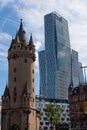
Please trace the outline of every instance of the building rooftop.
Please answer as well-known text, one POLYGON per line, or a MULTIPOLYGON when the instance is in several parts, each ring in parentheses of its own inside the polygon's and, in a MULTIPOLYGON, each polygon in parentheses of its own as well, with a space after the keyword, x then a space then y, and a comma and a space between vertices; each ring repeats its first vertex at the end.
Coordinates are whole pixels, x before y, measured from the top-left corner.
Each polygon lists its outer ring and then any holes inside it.
POLYGON ((72 95, 77 95, 79 93, 83 92, 87 93, 87 83, 83 83, 79 85, 74 88, 72 87, 68 88, 71 89, 72 93, 72 95))
POLYGON ((58 99, 52 99, 44 97, 45 96, 36 95, 36 99, 43 100, 44 100, 48 102, 49 102, 62 103, 68 103, 68 100, 58 99))

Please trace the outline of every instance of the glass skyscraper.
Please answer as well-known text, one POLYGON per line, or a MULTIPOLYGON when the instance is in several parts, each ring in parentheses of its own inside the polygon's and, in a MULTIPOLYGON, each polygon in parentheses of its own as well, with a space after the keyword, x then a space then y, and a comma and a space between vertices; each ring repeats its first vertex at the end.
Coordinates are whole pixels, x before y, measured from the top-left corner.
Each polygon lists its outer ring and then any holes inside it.
POLYGON ((45 15, 44 19, 45 27, 45 50, 40 52, 39 53, 40 78, 40 95, 42 95, 48 98, 61 99, 68 99, 68 88, 71 81, 73 81, 73 85, 77 86, 79 82, 78 63, 78 54, 76 51, 72 50, 71 50, 69 37, 68 26, 67 20, 62 17, 55 12, 52 12, 52 13, 45 15))

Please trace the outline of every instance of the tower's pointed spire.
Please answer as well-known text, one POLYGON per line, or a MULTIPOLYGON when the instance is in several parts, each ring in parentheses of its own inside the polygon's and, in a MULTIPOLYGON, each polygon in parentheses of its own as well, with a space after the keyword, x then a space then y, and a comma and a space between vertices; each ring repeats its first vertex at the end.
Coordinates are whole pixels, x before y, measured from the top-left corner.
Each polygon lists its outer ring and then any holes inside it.
POLYGON ((7 84, 6 85, 6 86, 3 96, 7 97, 8 96, 9 98, 9 90, 7 84))
POLYGON ((20 23, 19 32, 23 32, 24 29, 23 28, 22 19, 20 19, 20 23))
POLYGON ((32 36, 32 32, 31 34, 29 42, 29 45, 34 45, 32 36))
POLYGON ((20 25, 18 32, 19 40, 22 42, 26 43, 26 32, 24 30, 22 22, 22 20, 21 18, 20 25))

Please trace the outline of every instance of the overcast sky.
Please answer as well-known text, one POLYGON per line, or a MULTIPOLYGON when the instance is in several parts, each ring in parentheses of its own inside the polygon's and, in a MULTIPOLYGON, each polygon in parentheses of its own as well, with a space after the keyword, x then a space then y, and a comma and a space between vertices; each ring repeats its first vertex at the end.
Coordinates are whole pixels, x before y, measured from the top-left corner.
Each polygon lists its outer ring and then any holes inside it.
MULTIPOLYGON (((19 27, 21 17, 23 20, 23 24, 27 34, 27 40, 29 40, 30 35, 32 32, 34 43, 35 43, 37 52, 43 49, 44 49, 44 15, 48 14, 48 13, 56 11, 58 13, 68 21, 69 30, 71 47, 79 53, 79 61, 82 62, 83 66, 87 65, 87 0, 0 0, 0 98, 3 93, 5 87, 8 82, 8 75, 7 56, 7 51, 10 45, 12 37, 15 37, 15 35, 19 27)), ((36 94, 38 94, 39 90, 39 80, 38 61, 38 56, 37 54, 36 69, 36 94)))

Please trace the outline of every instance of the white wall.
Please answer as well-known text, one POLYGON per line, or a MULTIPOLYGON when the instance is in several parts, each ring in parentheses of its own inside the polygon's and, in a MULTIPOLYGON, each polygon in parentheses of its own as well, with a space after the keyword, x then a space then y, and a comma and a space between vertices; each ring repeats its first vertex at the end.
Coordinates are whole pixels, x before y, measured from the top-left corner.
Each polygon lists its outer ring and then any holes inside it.
MULTIPOLYGON (((44 120, 44 117, 46 117, 44 109, 46 104, 50 103, 44 100, 40 100, 36 99, 36 107, 39 111, 40 109, 40 128, 44 130, 45 127, 47 127, 47 130, 50 130, 50 124, 46 125, 47 120, 44 120), (42 126, 41 124, 42 122, 42 126)), ((67 103, 57 103, 62 109, 63 111, 61 115, 62 123, 70 124, 68 123, 70 123, 69 110, 69 104, 67 103)))

